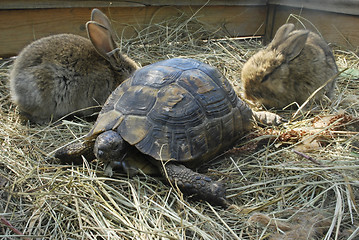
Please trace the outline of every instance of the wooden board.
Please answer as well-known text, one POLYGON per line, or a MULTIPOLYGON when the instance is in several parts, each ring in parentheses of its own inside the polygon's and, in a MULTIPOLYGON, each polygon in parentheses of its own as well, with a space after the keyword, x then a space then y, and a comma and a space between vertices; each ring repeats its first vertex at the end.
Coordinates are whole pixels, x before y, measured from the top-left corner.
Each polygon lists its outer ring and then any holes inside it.
POLYGON ((359 16, 354 15, 342 14, 331 12, 320 11, 309 9, 288 7, 286 6, 277 6, 273 5, 269 8, 266 32, 266 43, 272 38, 279 27, 286 22, 296 23, 297 28, 303 28, 299 22, 295 17, 299 17, 300 21, 304 23, 306 28, 321 34, 328 43, 331 43, 345 48, 354 50, 358 48, 359 44, 359 31, 357 30, 359 25, 359 16), (293 17, 290 17, 292 13, 293 17))
POLYGON ((157 6, 227 6, 267 6, 267 0, 201 0, 180 0, 182 1, 174 0, 138 0, 134 1, 114 0, 110 1, 98 0, 73 0, 69 1, 53 0, 1 0, 0 9, 23 9, 46 8, 64 8, 87 7, 134 7, 157 6))
MULTIPOLYGON (((32 41, 48 35, 60 33, 71 33, 86 36, 85 23, 89 20, 91 9, 97 7, 104 11, 110 17, 119 36, 127 39, 136 37, 139 32, 151 24, 155 24, 170 18, 186 15, 189 19, 193 16, 210 30, 215 32, 220 36, 264 36, 266 41, 270 41, 278 27, 287 21, 289 14, 297 14, 311 22, 319 31, 327 41, 353 50, 359 46, 359 33, 357 29, 359 22, 359 0, 353 0, 212 0, 185 0, 181 1, 169 0, 145 0, 131 1, 115 0, 110 2, 99 0, 95 1, 83 0, 65 1, 55 0, 1 0, 0 9, 0 57, 16 55, 23 47, 32 41)), ((293 17, 290 22, 297 22, 293 17)), ((307 27, 311 28, 309 23, 305 23, 307 27)))
MULTIPOLYGON (((211 30, 216 31, 221 30, 218 34, 236 36, 251 36, 255 33, 258 35, 263 35, 265 25, 266 7, 262 6, 195 6, 191 7, 187 6, 148 6, 146 7, 121 7, 101 8, 110 18, 116 31, 121 37, 128 38, 134 38, 144 28, 150 24, 154 24, 163 21, 168 18, 171 18, 185 14, 189 17, 195 17, 207 27, 211 30)), ((22 9, 0 10, 0 30, 1 34, 0 43, 0 56, 9 56, 17 54, 24 46, 35 40, 45 36, 60 33, 71 33, 86 36, 85 23, 89 20, 90 16, 91 8, 43 8, 41 9, 22 9)))
POLYGON ((321 12, 325 11, 330 12, 341 13, 355 15, 359 15, 359 1, 357 0, 270 0, 267 2, 271 5, 274 5, 289 6, 298 8, 303 9, 309 9, 318 10, 321 12))

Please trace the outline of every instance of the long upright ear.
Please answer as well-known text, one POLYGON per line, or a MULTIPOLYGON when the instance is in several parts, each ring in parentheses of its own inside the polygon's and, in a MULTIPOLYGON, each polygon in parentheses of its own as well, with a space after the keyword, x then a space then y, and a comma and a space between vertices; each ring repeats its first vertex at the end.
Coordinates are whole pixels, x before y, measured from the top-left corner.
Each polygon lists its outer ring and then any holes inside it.
POLYGON ((99 22, 90 21, 86 23, 86 27, 89 39, 90 39, 93 45, 99 54, 107 60, 110 61, 111 54, 112 53, 109 53, 117 48, 117 44, 113 40, 111 31, 104 26, 98 23, 99 22))
POLYGON ((299 55, 304 47, 308 37, 309 33, 309 31, 305 30, 298 30, 287 38, 286 40, 277 47, 277 50, 286 56, 286 60, 289 61, 293 60, 293 59, 299 55))
POLYGON ((91 15, 91 21, 94 21, 102 25, 111 31, 112 31, 111 23, 110 22, 107 16, 102 12, 98 9, 97 10, 96 8, 92 10, 91 15))
POLYGON ((285 24, 280 27, 277 31, 272 41, 268 46, 269 47, 273 49, 278 47, 281 43, 286 40, 290 32, 292 32, 294 29, 294 24, 288 23, 290 24, 285 24))

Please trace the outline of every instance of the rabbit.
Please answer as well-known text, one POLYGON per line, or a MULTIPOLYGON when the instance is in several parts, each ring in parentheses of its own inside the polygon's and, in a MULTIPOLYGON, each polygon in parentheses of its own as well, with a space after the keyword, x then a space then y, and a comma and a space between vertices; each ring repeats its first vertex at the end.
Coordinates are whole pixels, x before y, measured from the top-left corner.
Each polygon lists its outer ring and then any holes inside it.
POLYGON ((311 94, 328 81, 324 88, 315 95, 314 100, 321 100, 324 94, 330 99, 334 97, 335 84, 335 80, 338 70, 333 53, 325 41, 317 34, 307 30, 294 30, 294 24, 285 24, 279 28, 270 44, 265 49, 261 50, 252 56, 244 65, 241 74, 242 85, 244 92, 244 97, 256 103, 261 104, 267 108, 275 108, 280 109, 294 102, 302 105, 308 98, 311 94))
POLYGON ((89 39, 74 34, 60 34, 42 38, 30 44, 21 51, 10 70, 10 93, 12 101, 17 105, 21 113, 32 122, 41 124, 56 120, 71 113, 80 116, 88 116, 99 110, 96 106, 103 104, 114 89, 132 74, 139 66, 131 59, 120 52, 115 40, 115 35, 108 18, 99 9, 93 9, 91 16, 91 21, 87 22, 86 27, 89 39))

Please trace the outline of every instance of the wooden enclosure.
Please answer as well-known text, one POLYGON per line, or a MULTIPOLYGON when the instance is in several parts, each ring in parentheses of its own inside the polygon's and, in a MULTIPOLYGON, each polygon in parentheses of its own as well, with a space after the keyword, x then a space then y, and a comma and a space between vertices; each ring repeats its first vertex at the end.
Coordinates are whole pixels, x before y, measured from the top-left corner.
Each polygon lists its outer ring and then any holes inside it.
POLYGON ((298 18, 309 28, 319 31, 328 42, 351 49, 356 49, 359 45, 359 34, 357 30, 359 23, 359 0, 353 0, 232 0, 192 1, 188 0, 182 1, 165 0, 113 1, 66 1, 44 0, 37 1, 29 0, 2 0, 0 4, 0 56, 4 57, 15 55, 26 45, 32 41, 48 35, 60 33, 72 33, 86 36, 85 23, 89 20, 91 9, 95 7, 99 8, 109 16, 118 35, 126 39, 135 37, 141 30, 148 26, 165 20, 170 17, 180 16, 184 14, 189 17, 194 17, 205 26, 212 29, 220 34, 225 34, 229 36, 263 36, 266 41, 270 40, 279 26, 288 21, 298 23, 298 18))

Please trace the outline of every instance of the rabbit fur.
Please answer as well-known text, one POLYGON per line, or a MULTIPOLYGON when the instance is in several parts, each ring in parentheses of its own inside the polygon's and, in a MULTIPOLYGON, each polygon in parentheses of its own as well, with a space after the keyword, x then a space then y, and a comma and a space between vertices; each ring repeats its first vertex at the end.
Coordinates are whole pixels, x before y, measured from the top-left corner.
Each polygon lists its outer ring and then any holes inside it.
POLYGON ((103 104, 114 89, 137 69, 138 65, 126 55, 120 53, 115 42, 115 35, 108 19, 99 9, 93 9, 90 20, 86 25, 89 39, 71 34, 60 34, 42 38, 25 47, 18 56, 10 72, 10 93, 12 101, 17 104, 20 112, 32 122, 43 123, 58 119, 70 113, 80 116, 87 116, 99 110, 96 106, 103 104))
POLYGON ((294 30, 294 24, 285 24, 279 28, 272 41, 265 49, 261 50, 254 55, 244 64, 241 75, 245 98, 263 105, 267 108, 282 108, 294 102, 300 105, 304 103, 312 93, 331 79, 326 86, 317 93, 313 99, 320 100, 324 94, 330 99, 334 96, 335 82, 334 76, 337 74, 338 70, 332 51, 327 44, 318 34, 305 30, 294 30))

